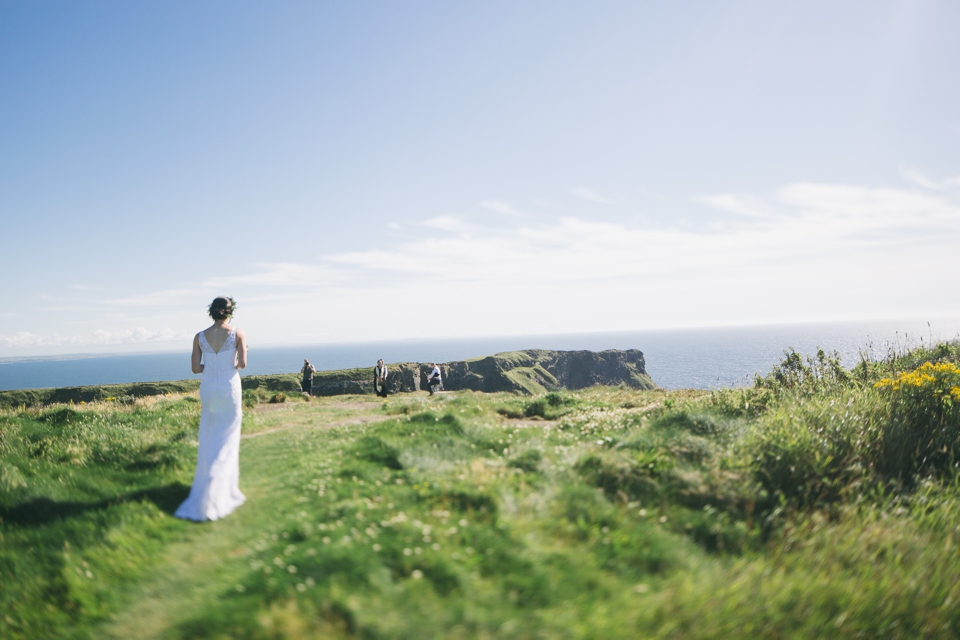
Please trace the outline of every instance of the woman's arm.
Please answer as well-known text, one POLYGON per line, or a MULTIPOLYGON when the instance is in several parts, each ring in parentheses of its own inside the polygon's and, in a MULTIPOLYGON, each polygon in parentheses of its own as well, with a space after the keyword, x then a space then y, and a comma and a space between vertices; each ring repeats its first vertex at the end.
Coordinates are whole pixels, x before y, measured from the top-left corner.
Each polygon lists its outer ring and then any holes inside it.
POLYGON ((199 343, 199 333, 194 337, 191 361, 191 369, 194 374, 199 374, 203 372, 204 365, 201 364, 202 354, 199 343))
POLYGON ((236 340, 236 345, 237 361, 236 368, 239 370, 244 369, 247 365, 247 350, 245 334, 244 332, 238 329, 236 332, 237 335, 236 340))

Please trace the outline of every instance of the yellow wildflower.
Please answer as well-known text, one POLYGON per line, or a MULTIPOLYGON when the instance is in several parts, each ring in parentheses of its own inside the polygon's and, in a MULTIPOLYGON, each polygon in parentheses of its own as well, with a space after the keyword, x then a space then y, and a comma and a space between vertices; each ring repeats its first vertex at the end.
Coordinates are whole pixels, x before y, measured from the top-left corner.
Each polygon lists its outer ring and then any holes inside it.
POLYGON ((935 394, 942 395, 948 394, 956 399, 960 400, 960 369, 957 365, 945 362, 937 363, 927 362, 912 371, 902 373, 894 379, 884 377, 873 386, 878 389, 889 388, 894 391, 898 391, 903 387, 911 387, 919 389, 930 388, 935 394))

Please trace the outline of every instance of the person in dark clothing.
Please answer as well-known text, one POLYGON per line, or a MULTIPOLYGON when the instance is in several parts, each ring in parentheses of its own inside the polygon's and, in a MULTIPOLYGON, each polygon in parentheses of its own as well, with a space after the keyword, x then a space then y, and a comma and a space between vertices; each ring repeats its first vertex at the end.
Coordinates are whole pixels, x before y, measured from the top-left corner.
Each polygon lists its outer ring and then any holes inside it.
POLYGON ((375 393, 379 396, 386 398, 388 394, 387 390, 386 381, 388 373, 388 370, 382 359, 379 359, 374 370, 374 385, 375 393))
POLYGON ((309 360, 305 358, 303 367, 301 371, 302 377, 302 385, 301 383, 302 392, 310 394, 312 390, 312 386, 313 374, 317 371, 309 361, 309 360))

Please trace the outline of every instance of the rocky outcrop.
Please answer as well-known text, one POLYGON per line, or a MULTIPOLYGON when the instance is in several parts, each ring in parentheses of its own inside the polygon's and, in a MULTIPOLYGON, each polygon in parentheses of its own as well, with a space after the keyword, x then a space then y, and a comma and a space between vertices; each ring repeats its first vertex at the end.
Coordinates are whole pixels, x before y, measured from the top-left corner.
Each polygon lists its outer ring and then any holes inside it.
MULTIPOLYGON (((374 394, 373 367, 363 368, 332 371, 320 371, 314 375, 311 393, 316 396, 326 396, 348 394, 374 394)), ((420 390, 421 373, 419 364, 405 364, 388 365, 387 389, 389 393, 411 392, 420 390)))
MULTIPOLYGON (((469 360, 444 363, 440 365, 445 391, 466 389, 484 392, 502 391, 529 394, 536 394, 559 389, 580 389, 597 385, 624 385, 639 389, 656 388, 646 372, 643 354, 639 350, 575 351, 526 350, 499 354, 469 360)), ((311 392, 315 395, 363 394, 373 393, 373 367, 316 373, 311 392)), ((425 364, 404 363, 389 365, 388 393, 408 392, 426 389, 430 366, 425 364)))

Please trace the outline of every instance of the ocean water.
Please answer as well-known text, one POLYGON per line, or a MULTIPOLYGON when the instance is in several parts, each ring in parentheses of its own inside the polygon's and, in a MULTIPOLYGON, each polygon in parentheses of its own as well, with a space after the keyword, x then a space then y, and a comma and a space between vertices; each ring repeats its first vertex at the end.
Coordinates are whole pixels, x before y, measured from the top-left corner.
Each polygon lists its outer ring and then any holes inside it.
MULTIPOLYGON (((306 357, 321 371, 374 365, 379 357, 388 362, 441 362, 471 358, 512 350, 532 348, 571 350, 638 349, 644 353, 648 372, 656 384, 666 388, 715 388, 750 384, 755 373, 767 373, 789 346, 806 355, 814 354, 818 347, 837 352, 849 367, 861 357, 882 358, 889 350, 960 337, 960 321, 897 321, 711 328, 466 339, 424 340, 251 348, 243 375, 297 372, 306 357)), ((56 356, 0 359, 0 389, 54 387, 187 379, 191 376, 189 344, 183 352, 116 355, 56 356)))

